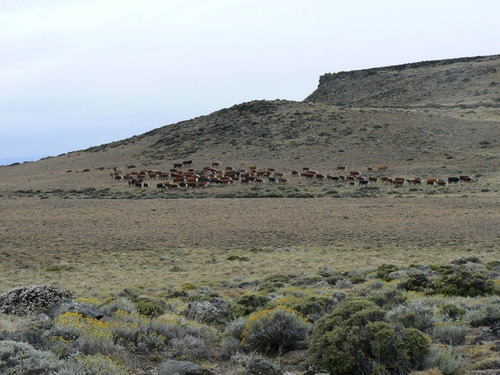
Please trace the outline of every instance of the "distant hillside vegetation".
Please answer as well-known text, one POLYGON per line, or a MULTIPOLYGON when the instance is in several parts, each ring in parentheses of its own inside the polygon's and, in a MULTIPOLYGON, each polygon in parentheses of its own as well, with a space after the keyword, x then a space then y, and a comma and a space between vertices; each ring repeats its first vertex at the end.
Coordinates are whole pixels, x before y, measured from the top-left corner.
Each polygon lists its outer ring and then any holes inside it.
POLYGON ((493 56, 464 58, 406 64, 386 67, 321 75, 318 88, 304 101, 342 106, 367 107, 445 107, 473 108, 479 105, 500 108, 500 55, 493 56))

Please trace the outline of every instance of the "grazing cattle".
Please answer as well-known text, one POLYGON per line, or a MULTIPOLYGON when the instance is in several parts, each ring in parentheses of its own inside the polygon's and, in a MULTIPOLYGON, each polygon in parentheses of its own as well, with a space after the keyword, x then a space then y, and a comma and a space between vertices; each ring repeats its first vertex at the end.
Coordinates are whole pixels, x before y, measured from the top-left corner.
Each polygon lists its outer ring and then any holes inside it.
POLYGON ((316 179, 322 180, 324 179, 324 175, 322 174, 317 174, 315 175, 316 179))
POLYGON ((143 187, 143 183, 141 182, 135 182, 135 188, 141 188, 143 187))
POLYGON ((371 176, 367 179, 371 182, 376 182, 378 181, 377 177, 371 176))
POLYGON ((409 181, 411 183, 415 185, 419 185, 422 184, 422 179, 418 177, 415 177, 415 178, 409 181))
POLYGON ((356 176, 361 174, 359 173, 361 172, 352 170, 349 172, 351 176, 356 176))
POLYGON ((378 166, 377 169, 379 171, 384 171, 388 169, 388 166, 384 165, 380 165, 382 166, 378 166))
POLYGON ((367 185, 369 182, 369 180, 362 179, 358 181, 359 185, 367 185))
POLYGON ((405 180, 400 178, 396 178, 391 182, 395 185, 398 186, 402 186, 404 184, 405 180))
POLYGON ((347 167, 342 165, 339 165, 335 168, 338 170, 346 170, 347 167))
POLYGON ((471 182, 473 181, 472 177, 468 176, 460 176, 460 180, 463 182, 471 182))
POLYGON ((174 163, 173 166, 174 169, 177 169, 182 168, 183 164, 181 163, 174 163))
POLYGON ((279 178, 280 177, 284 177, 284 173, 280 172, 274 172, 274 176, 279 178))
POLYGON ((225 171, 232 171, 234 168, 231 166, 226 166, 225 169, 225 171))
POLYGON ((221 165, 221 163, 219 162, 213 162, 211 163, 212 167, 220 167, 221 165))
POLYGON ((291 172, 291 176, 293 177, 297 177, 299 176, 299 172, 295 170, 292 170, 291 172))
POLYGON ((437 179, 435 178, 428 178, 426 181, 426 183, 429 187, 429 185, 434 186, 436 183, 437 185, 437 179))
POLYGON ((437 183, 437 185, 442 187, 447 186, 447 182, 444 180, 438 180, 437 183))
POLYGON ((194 162, 191 160, 185 160, 182 162, 183 166, 189 166, 194 162))
POLYGON ((256 171, 257 170, 257 166, 253 165, 251 165, 250 167, 249 165, 249 170, 252 171, 256 171))
POLYGON ((167 185, 163 183, 157 183, 157 185, 156 185, 158 190, 165 190, 167 187, 167 185))
POLYGON ((276 183, 277 179, 276 181, 276 178, 272 177, 268 177, 269 184, 270 183, 276 183))
POLYGON ((307 167, 303 167, 302 169, 303 171, 307 171, 311 168, 307 167))
POLYGON ((448 177, 448 183, 457 183, 461 181, 462 180, 458 177, 448 177))
POLYGON ((279 178, 278 181, 279 184, 286 184, 288 183, 288 179, 284 178, 279 178))
POLYGON ((255 177, 255 182, 257 183, 262 184, 264 180, 261 178, 257 177, 256 179, 255 177))

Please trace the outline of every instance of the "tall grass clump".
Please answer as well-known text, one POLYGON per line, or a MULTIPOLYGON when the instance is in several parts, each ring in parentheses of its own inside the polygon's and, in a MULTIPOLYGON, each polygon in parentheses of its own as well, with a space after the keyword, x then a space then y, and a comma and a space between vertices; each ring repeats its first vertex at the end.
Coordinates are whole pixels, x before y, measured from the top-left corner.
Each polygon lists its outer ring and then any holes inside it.
POLYGON ((311 325, 309 322, 296 311, 282 306, 269 310, 263 310, 250 315, 242 334, 243 339, 240 345, 247 349, 267 354, 276 354, 280 355, 291 350, 303 348, 306 346, 311 325))

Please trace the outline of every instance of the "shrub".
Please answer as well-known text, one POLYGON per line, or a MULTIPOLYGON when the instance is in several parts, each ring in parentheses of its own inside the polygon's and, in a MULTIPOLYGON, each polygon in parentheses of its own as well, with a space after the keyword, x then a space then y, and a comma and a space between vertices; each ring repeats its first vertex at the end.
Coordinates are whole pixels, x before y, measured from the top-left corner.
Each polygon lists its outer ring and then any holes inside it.
POLYGON ((162 300, 154 298, 148 297, 138 297, 134 302, 137 312, 143 315, 154 317, 157 317, 165 313, 166 309, 166 303, 162 300))
POLYGON ((431 282, 429 293, 434 294, 454 295, 456 296, 471 297, 488 295, 492 295, 498 292, 498 289, 492 280, 485 275, 479 272, 473 272, 466 270, 463 268, 457 268, 451 273, 447 273, 439 276, 431 282))
POLYGON ((195 360, 200 360, 209 358, 212 353, 211 349, 202 338, 193 336, 188 334, 182 337, 172 339, 170 343, 171 347, 171 352, 174 357, 180 358, 192 361, 195 360))
POLYGON ((494 298, 487 299, 482 306, 478 309, 470 311, 466 315, 466 319, 470 322, 471 326, 475 327, 482 326, 491 326, 499 322, 500 322, 500 300, 496 297, 492 297, 494 298))
POLYGON ((466 335, 468 331, 468 328, 460 325, 454 324, 438 324, 434 329, 432 335, 433 339, 441 343, 455 346, 459 345, 464 344, 466 339, 466 335))
POLYGON ((393 288, 387 288, 375 293, 371 294, 367 299, 375 303, 380 307, 387 309, 403 303, 406 301, 406 297, 400 290, 393 288))
POLYGON ((277 307, 273 309, 260 311, 250 315, 249 319, 242 334, 243 338, 242 342, 242 346, 262 353, 275 354, 281 355, 281 354, 291 350, 304 348, 307 342, 310 328, 310 323, 297 312, 291 309, 283 307, 277 307))
POLYGON ((125 311, 131 313, 136 313, 137 309, 134 303, 130 300, 124 297, 120 297, 115 299, 114 299, 103 304, 99 306, 100 310, 106 315, 111 316, 118 310, 125 311))
POLYGON ((399 305, 389 311, 387 315, 390 321, 395 324, 399 324, 406 328, 415 328, 421 331, 426 331, 431 329, 434 325, 434 308, 426 306, 418 302, 412 302, 406 305, 399 305))
POLYGON ((50 374, 61 367, 62 363, 53 353, 39 350, 28 344, 20 342, 7 340, 3 341, 0 341, 0 373, 8 375, 11 374, 50 374))
POLYGON ((441 315, 448 318, 448 319, 455 320, 462 317, 466 314, 466 310, 463 308, 457 305, 457 304, 448 303, 444 305, 439 309, 440 316, 441 315))
POLYGON ((117 354, 121 353, 123 349, 121 346, 115 345, 112 331, 113 327, 113 323, 103 321, 89 317, 85 317, 78 313, 67 312, 54 319, 54 327, 49 333, 53 342, 60 342, 69 346, 75 351, 91 355, 100 353, 105 355, 110 354, 117 354))
POLYGON ((442 346, 432 346, 429 352, 424 359, 423 363, 426 368, 438 368, 445 375, 459 375, 464 373, 466 368, 467 362, 464 358, 456 349, 451 346, 444 347, 442 346))
POLYGON ((28 286, 23 286, 14 288, 0 295, 0 313, 18 315, 25 315, 34 314, 40 312, 61 299, 73 297, 73 293, 63 288, 53 285, 32 285, 28 286))
POLYGON ((234 338, 238 340, 238 343, 242 338, 243 331, 248 321, 248 319, 244 317, 239 317, 231 322, 226 326, 225 331, 229 336, 234 338))
POLYGON ((313 332, 311 345, 309 350, 310 360, 312 364, 335 374, 351 374, 396 373, 407 372, 418 365, 429 350, 430 344, 430 339, 420 331, 412 328, 395 329, 385 318, 385 311, 372 302, 362 299, 347 299, 335 309, 332 313, 325 316, 318 322, 313 332))
POLYGON ((377 278, 381 279, 385 281, 390 281, 394 279, 390 275, 391 273, 400 270, 396 266, 389 264, 383 264, 377 268, 375 273, 377 278))
POLYGON ((450 263, 452 264, 459 265, 463 265, 467 263, 480 263, 480 259, 476 256, 462 256, 451 261, 450 263))
POLYGON ((62 368, 54 373, 53 375, 73 375, 77 374, 94 375, 110 374, 117 375, 130 375, 131 371, 123 364, 115 359, 101 354, 94 355, 79 355, 65 362, 62 368))
POLYGON ((269 298, 260 294, 254 293, 247 293, 235 299, 235 304, 232 308, 232 316, 236 317, 248 315, 251 313, 264 306, 269 302, 269 298))
POLYGON ((227 337, 229 338, 225 338, 221 341, 220 348, 220 355, 221 359, 227 361, 233 357, 239 350, 240 346, 240 340, 233 337, 227 337))
POLYGON ((427 275, 423 273, 417 273, 409 276, 405 281, 401 282, 398 286, 404 290, 409 291, 414 291, 423 292, 428 289, 430 285, 430 281, 427 275))

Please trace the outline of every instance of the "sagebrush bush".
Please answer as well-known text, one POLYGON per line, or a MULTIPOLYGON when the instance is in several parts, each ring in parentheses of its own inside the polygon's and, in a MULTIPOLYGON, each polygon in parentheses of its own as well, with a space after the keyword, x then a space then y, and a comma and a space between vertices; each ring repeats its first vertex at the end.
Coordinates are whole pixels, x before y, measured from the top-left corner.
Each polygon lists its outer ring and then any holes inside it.
POLYGON ((464 374, 466 370, 467 362, 463 355, 450 345, 451 346, 433 346, 425 357, 423 363, 424 367, 429 368, 438 368, 445 375, 459 375, 464 374))
POLYGON ((471 326, 475 327, 482 326, 491 326, 500 322, 500 297, 488 297, 483 300, 481 304, 469 310, 465 315, 464 319, 469 322, 471 326))
POLYGON ((124 297, 119 297, 100 305, 99 308, 104 314, 108 316, 112 316, 115 312, 119 310, 124 311, 131 313, 136 313, 137 309, 134 303, 130 300, 124 297))
POLYGON ((39 313, 51 305, 63 298, 73 298, 73 293, 70 291, 58 286, 52 285, 31 285, 29 286, 22 286, 14 288, 0 295, 0 313, 18 315, 27 315, 39 313))
POLYGON ((405 305, 399 305, 388 311, 387 315, 390 321, 395 324, 399 324, 406 328, 415 328, 424 332, 430 330, 434 325, 434 317, 435 309, 415 301, 416 302, 411 302, 405 305))
POLYGON ((52 372, 61 368, 62 362, 53 353, 39 350, 26 343, 7 340, 0 341, 0 373, 5 375, 24 374, 52 374, 52 372))
POLYGON ((190 361, 197 360, 201 360, 209 358, 213 353, 211 347, 202 338, 193 336, 188 334, 182 337, 175 338, 169 341, 170 347, 170 351, 174 358, 180 358, 185 359, 190 361))
POLYGON ((114 358, 100 354, 92 355, 84 355, 80 354, 64 362, 64 363, 61 369, 53 373, 52 375, 101 375, 105 374, 122 375, 129 375, 132 373, 129 368, 119 361, 114 358))
POLYGON ((250 315, 248 321, 242 334, 243 339, 241 345, 245 348, 267 354, 281 354, 291 350, 304 348, 307 343, 311 324, 297 312, 291 309, 279 306, 273 309, 260 311, 250 315))
POLYGON ((440 343, 456 346, 459 345, 464 344, 466 339, 466 335, 469 329, 465 326, 451 323, 442 323, 436 325, 433 330, 432 334, 432 338, 436 341, 440 343))
POLYGON ((235 304, 231 307, 231 316, 236 317, 245 316, 250 314, 266 305, 270 301, 269 297, 256 293, 247 293, 242 295, 235 299, 235 304))
POLYGON ((238 342, 242 339, 242 335, 246 325, 248 321, 248 318, 244 317, 239 317, 230 322, 225 328, 225 331, 229 336, 234 338, 238 340, 238 342))
POLYGON ((364 299, 347 299, 331 313, 324 316, 317 324, 313 332, 311 345, 309 349, 310 362, 314 365, 333 373, 342 375, 359 374, 368 374, 403 373, 417 367, 428 352, 430 347, 430 339, 420 331, 412 328, 397 328, 393 326, 386 320, 385 311, 372 302, 364 299))

